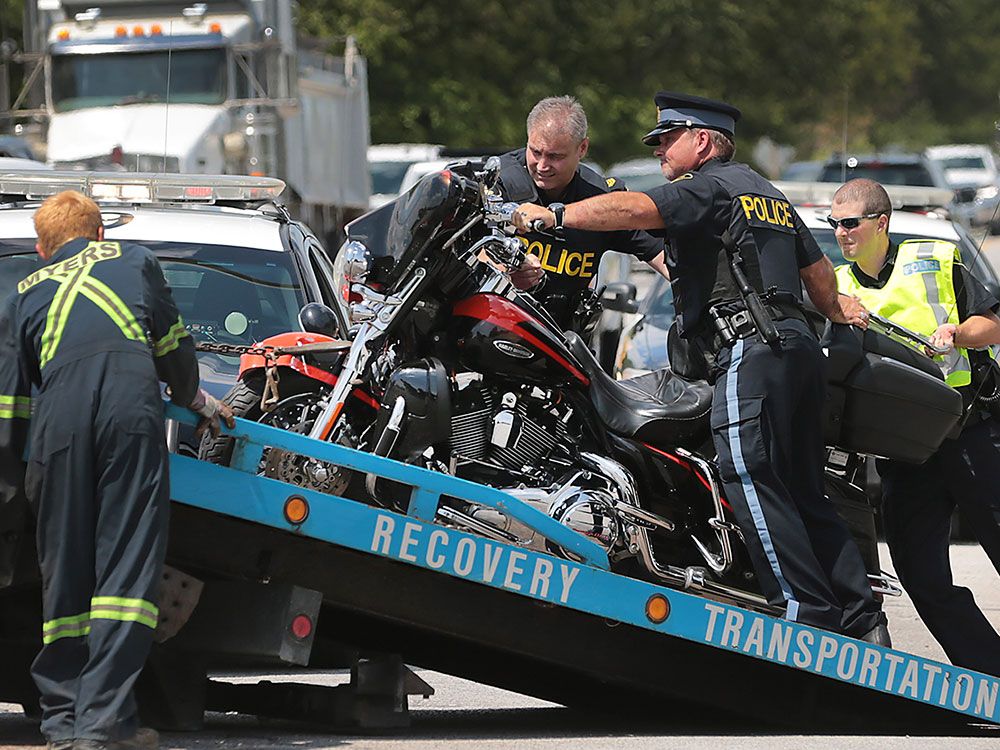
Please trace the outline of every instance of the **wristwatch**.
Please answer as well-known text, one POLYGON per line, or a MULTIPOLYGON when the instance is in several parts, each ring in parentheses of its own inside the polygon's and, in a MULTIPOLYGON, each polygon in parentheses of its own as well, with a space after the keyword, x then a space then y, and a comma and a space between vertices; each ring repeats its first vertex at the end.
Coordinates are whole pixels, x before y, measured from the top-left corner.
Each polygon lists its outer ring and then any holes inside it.
POLYGON ((566 205, 560 202, 555 202, 548 205, 548 208, 553 214, 555 222, 553 228, 553 229, 562 231, 563 227, 564 216, 566 205))

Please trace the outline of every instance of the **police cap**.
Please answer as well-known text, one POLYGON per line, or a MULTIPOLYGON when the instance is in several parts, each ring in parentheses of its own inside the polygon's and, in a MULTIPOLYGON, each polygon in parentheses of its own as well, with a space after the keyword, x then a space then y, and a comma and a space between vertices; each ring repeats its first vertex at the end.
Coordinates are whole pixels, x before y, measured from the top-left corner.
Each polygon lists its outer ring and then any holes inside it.
POLYGON ((659 142, 659 135, 681 127, 695 127, 711 129, 720 131, 733 138, 736 124, 742 114, 738 108, 723 102, 698 96, 665 91, 660 91, 654 97, 658 115, 656 127, 641 139, 645 145, 656 146, 659 142))

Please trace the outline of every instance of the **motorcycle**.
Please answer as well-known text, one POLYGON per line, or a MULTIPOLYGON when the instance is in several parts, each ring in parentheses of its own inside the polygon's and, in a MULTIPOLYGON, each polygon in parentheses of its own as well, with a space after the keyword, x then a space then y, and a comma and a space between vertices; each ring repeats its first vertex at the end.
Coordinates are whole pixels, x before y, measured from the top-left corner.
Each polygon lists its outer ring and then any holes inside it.
MULTIPOLYGON (((510 227, 514 205, 504 202, 497 189, 499 161, 491 158, 479 171, 471 164, 431 174, 397 200, 352 222, 333 266, 341 297, 337 311, 308 304, 299 318, 307 332, 285 334, 261 346, 328 343, 331 351, 288 353, 269 364, 259 352, 242 356, 240 381, 226 398, 238 415, 499 488, 601 544, 616 571, 777 614, 761 594, 716 468, 709 424, 712 389, 707 383, 685 381, 667 369, 622 382, 608 376, 578 334, 561 331, 539 304, 511 284, 507 274, 524 262, 524 247, 510 227), (280 398, 268 411, 261 407, 269 370, 280 369, 280 398), (333 351, 337 334, 351 341, 348 351, 333 351)), ((826 491, 858 540, 875 592, 893 594, 900 591, 879 568, 873 509, 853 480, 858 469, 852 458, 863 452, 914 461, 931 454, 958 418, 950 389, 930 361, 873 331, 863 333, 839 325, 825 344, 831 364, 828 442, 835 447, 826 474, 826 491), (905 444, 868 445, 862 433, 873 426, 885 432, 895 425, 910 432, 905 444), (904 418, 895 413, 916 408, 915 416, 904 418)), ((271 448, 262 457, 260 472, 306 487, 389 508, 404 509, 409 494, 393 482, 271 448)), ((501 541, 572 558, 571 554, 499 511, 456 499, 441 503, 436 522, 501 541)), ((231 440, 206 437, 201 456, 225 464, 231 440)))

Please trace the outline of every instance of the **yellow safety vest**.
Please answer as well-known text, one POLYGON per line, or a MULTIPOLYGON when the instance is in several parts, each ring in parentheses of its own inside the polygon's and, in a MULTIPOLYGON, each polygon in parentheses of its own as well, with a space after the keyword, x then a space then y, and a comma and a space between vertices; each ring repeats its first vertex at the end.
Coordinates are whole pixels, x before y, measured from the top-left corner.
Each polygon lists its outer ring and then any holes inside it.
MULTIPOLYGON (((953 267, 955 262, 961 262, 959 247, 945 240, 908 240, 899 245, 892 273, 883 288, 868 288, 859 283, 853 272, 851 263, 836 268, 839 292, 857 296, 868 310, 929 338, 940 325, 947 323, 959 324, 956 296, 953 281, 953 267)), ((952 388, 971 384, 971 366, 966 349, 956 349, 942 358, 935 358, 952 388)))

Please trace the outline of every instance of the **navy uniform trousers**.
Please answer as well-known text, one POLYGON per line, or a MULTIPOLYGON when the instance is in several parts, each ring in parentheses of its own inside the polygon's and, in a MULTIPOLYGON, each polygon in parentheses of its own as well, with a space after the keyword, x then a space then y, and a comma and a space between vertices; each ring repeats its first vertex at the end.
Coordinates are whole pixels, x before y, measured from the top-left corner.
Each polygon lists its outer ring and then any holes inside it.
POLYGON ((967 588, 954 585, 949 555, 951 518, 956 505, 974 530, 977 538, 996 569, 1000 573, 1000 425, 992 418, 964 428, 956 440, 947 440, 927 462, 918 466, 886 461, 879 461, 878 469, 882 478, 884 523, 887 541, 895 570, 925 624, 954 665, 1000 676, 1000 637, 981 611, 967 588))
POLYGON ((874 599, 859 549, 829 499, 824 496, 822 422, 825 383, 823 360, 817 339, 802 321, 787 319, 776 324, 782 335, 779 354, 754 335, 720 351, 716 363, 723 370, 716 380, 712 413, 713 436, 725 491, 743 535, 763 593, 772 605, 786 605, 786 618, 860 638, 886 619, 874 599))
POLYGON ((28 495, 38 508, 37 542, 43 582, 43 646, 31 669, 42 696, 42 733, 52 741, 73 738, 107 741, 133 736, 139 723, 132 688, 149 652, 158 615, 154 599, 163 566, 169 517, 169 494, 161 396, 153 361, 147 351, 123 341, 122 351, 106 351, 73 358, 68 351, 46 368, 44 387, 36 403, 30 459, 25 482, 28 495))

